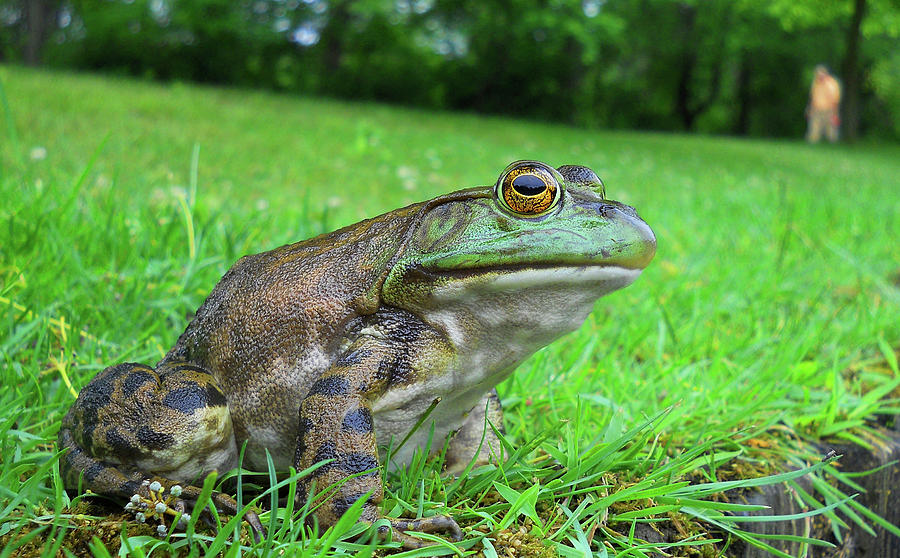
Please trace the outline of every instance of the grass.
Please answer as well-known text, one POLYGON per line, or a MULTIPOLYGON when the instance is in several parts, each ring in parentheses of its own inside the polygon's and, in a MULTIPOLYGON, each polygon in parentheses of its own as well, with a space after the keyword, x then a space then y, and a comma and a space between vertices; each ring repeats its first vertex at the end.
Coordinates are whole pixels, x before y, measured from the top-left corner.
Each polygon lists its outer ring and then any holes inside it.
MULTIPOLYGON (((491 183, 509 161, 524 158, 589 165, 603 177, 610 197, 634 205, 658 235, 658 256, 635 285, 602 299, 581 330, 540 351, 499 388, 507 418, 506 462, 455 479, 439 477, 440 460, 420 459, 387 479, 386 514, 429 515, 447 507, 464 527, 466 538, 458 545, 443 544, 403 555, 470 555, 650 556, 657 550, 677 555, 729 556, 745 543, 777 551, 742 518, 755 509, 716 494, 769 484, 789 487, 806 506, 803 518, 821 514, 839 535, 853 523, 899 531, 846 498, 858 490, 834 459, 822 461, 812 442, 877 445, 884 437, 877 424, 900 412, 896 350, 900 345, 900 218, 900 147, 895 145, 809 146, 797 141, 759 141, 675 135, 594 131, 462 114, 444 114, 382 106, 1 67, 3 122, 0 138, 0 539, 1 553, 125 555, 296 552, 315 557, 375 552, 352 518, 323 533, 303 527, 308 506, 294 511, 268 485, 280 483, 283 497, 292 480, 271 472, 241 478, 265 489, 243 495, 272 509, 262 514, 271 536, 258 547, 227 517, 217 532, 191 528, 162 540, 111 507, 67 497, 60 487, 55 440, 60 420, 80 387, 102 368, 124 360, 155 363, 173 343, 217 280, 236 259, 464 186, 491 183), (651 542, 645 533, 658 526, 676 534, 672 542, 651 542), (811 493, 795 482, 801 473, 813 479, 811 493)), ((800 538, 801 552, 818 541, 800 538)))

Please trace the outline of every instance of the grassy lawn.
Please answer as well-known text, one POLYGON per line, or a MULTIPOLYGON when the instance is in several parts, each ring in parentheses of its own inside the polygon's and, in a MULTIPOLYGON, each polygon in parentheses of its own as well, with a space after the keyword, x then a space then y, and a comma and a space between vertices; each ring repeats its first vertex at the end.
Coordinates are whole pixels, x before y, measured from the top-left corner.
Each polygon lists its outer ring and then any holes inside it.
MULTIPOLYGON (((127 360, 153 364, 167 351, 220 276, 243 254, 259 252, 462 187, 491 183, 510 161, 526 158, 590 166, 605 180, 609 197, 634 205, 659 238, 657 258, 633 286, 602 299, 581 330, 540 351, 498 388, 506 410, 510 459, 500 467, 483 467, 460 479, 439 477, 440 463, 424 460, 388 477, 384 512, 394 516, 438 513, 446 506, 464 528, 466 539, 455 548, 446 543, 413 554, 650 556, 655 547, 671 554, 730 555, 745 544, 772 545, 736 520, 751 509, 717 491, 785 481, 812 514, 822 514, 839 534, 858 521, 874 527, 881 521, 842 496, 856 493, 839 460, 822 462, 819 442, 876 445, 884 438, 879 426, 900 413, 896 348, 900 346, 900 146, 809 146, 802 143, 585 130, 511 120, 174 84, 168 85, 0 67, 4 97, 0 133, 0 527, 0 558, 17 553, 54 556, 57 551, 114 555, 123 541, 132 554, 249 549, 253 540, 227 522, 216 532, 200 528, 158 539, 115 507, 67 497, 59 484, 55 440, 61 418, 82 386, 107 365, 127 360), (674 524, 683 542, 642 543, 641 528, 674 524), (778 473, 807 466, 815 480, 809 493, 778 473)), ((243 499, 259 498, 270 537, 256 548, 260 555, 300 540, 311 556, 372 550, 350 521, 322 534, 303 528, 305 510, 287 509, 273 491, 248 492, 243 499)), ((270 472, 244 479, 268 488, 270 472)))

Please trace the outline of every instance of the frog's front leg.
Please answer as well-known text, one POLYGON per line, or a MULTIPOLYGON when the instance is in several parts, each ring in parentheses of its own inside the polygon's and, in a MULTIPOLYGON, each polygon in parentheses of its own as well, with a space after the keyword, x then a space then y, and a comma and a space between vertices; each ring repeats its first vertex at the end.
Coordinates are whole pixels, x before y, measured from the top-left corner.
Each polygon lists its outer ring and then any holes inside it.
POLYGON ((492 424, 501 434, 505 433, 501 404, 495 388, 491 388, 466 415, 463 424, 451 439, 445 458, 445 471, 450 474, 456 475, 460 473, 471 463, 477 467, 491 462, 500 456, 501 442, 491 426, 492 424))
MULTIPOLYGON (((336 493, 315 512, 320 525, 331 526, 359 499, 368 495, 360 520, 371 524, 381 517, 377 506, 384 497, 370 399, 382 393, 390 380, 391 368, 397 360, 394 348, 388 340, 364 337, 352 345, 311 387, 301 405, 295 466, 299 471, 323 460, 331 461, 299 481, 297 501, 302 506, 314 485, 320 491, 336 483, 341 483, 336 493)), ((461 539, 461 530, 454 520, 447 516, 433 516, 414 520, 387 518, 393 529, 393 538, 408 548, 421 547, 428 543, 404 533, 409 530, 424 532, 445 532, 454 540, 461 539)))
MULTIPOLYGON (((162 513, 191 512, 201 489, 189 483, 213 470, 226 471, 237 465, 237 451, 225 398, 210 374, 201 368, 187 363, 165 363, 154 369, 140 364, 126 363, 107 368, 82 389, 76 401, 63 420, 58 438, 60 448, 69 450, 60 462, 64 486, 70 490, 82 488, 123 501, 131 500, 135 504, 169 503, 162 513)), ((238 513, 237 503, 229 496, 215 491, 211 498, 218 511, 232 516, 238 513)), ((264 531, 256 514, 251 512, 245 516, 257 536, 264 531)))

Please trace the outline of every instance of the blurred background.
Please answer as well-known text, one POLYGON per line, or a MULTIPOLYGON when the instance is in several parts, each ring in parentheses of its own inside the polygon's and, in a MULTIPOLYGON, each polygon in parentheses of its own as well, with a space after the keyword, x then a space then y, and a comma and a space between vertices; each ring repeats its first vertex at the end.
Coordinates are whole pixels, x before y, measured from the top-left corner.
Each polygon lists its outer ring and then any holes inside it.
POLYGON ((891 0, 285 0, 0 0, 0 62, 121 74, 154 80, 204 82, 329 97, 375 100, 412 106, 506 115, 592 127, 642 129, 775 137, 801 137, 806 127, 804 113, 815 66, 824 63, 842 83, 842 137, 849 142, 861 137, 897 139, 900 135, 900 2, 891 0))

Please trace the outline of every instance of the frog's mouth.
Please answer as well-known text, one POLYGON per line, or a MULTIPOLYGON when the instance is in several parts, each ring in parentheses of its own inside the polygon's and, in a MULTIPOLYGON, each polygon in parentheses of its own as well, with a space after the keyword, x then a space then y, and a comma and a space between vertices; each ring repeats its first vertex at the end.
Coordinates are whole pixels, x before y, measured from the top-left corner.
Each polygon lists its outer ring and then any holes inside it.
POLYGON ((612 279, 623 275, 636 278, 655 256, 656 240, 650 232, 637 242, 623 243, 612 249, 601 248, 596 253, 582 254, 567 254, 562 257, 545 261, 513 263, 517 259, 515 254, 473 254, 440 259, 425 263, 415 263, 405 268, 403 272, 405 282, 443 283, 447 281, 470 280, 480 277, 515 276, 522 274, 538 277, 550 275, 553 270, 565 270, 564 275, 578 281, 601 279, 605 277, 612 279))
POLYGON ((638 278, 643 269, 607 264, 595 264, 575 265, 564 263, 556 264, 549 263, 538 265, 513 265, 455 270, 427 270, 419 265, 406 269, 406 277, 411 283, 418 282, 432 285, 432 296, 443 299, 471 296, 476 292, 483 294, 494 293, 501 294, 532 293, 538 290, 551 289, 571 291, 581 290, 592 298, 596 298, 629 285, 638 278))
POLYGON ((635 277, 639 276, 645 266, 639 265, 628 265, 629 262, 580 263, 576 262, 563 261, 556 263, 551 262, 535 264, 510 264, 475 266, 463 269, 428 269, 420 265, 412 266, 407 269, 407 273, 425 280, 429 279, 438 282, 446 278, 463 280, 486 276, 510 276, 518 274, 533 275, 537 277, 549 275, 556 270, 564 270, 562 274, 566 276, 570 276, 575 280, 586 278, 596 278, 605 276, 614 277, 620 274, 631 274, 635 277))

